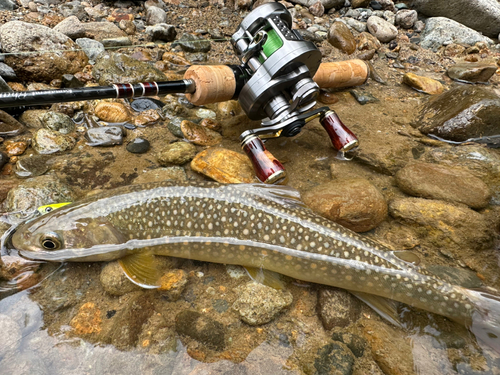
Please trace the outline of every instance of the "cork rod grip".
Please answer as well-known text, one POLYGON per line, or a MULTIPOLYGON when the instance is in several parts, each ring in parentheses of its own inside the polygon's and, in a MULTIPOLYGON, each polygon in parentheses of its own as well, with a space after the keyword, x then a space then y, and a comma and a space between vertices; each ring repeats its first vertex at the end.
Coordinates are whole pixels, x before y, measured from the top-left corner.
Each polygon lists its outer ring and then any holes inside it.
POLYGON ((334 62, 321 63, 313 79, 321 88, 340 88, 360 85, 366 82, 369 76, 369 68, 363 60, 353 59, 353 60, 334 62))
POLYGON ((201 105, 226 101, 232 99, 235 93, 236 87, 236 81, 233 70, 225 65, 205 65, 203 66, 197 65, 189 67, 184 76, 184 79, 192 79, 195 83, 195 92, 186 94, 186 98, 194 105, 201 105))

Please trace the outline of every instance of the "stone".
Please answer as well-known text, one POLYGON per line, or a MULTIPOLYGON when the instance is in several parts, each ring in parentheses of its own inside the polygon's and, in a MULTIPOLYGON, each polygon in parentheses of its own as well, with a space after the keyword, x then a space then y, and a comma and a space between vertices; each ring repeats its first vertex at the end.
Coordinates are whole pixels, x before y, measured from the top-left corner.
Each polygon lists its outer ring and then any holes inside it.
POLYGON ((72 39, 83 38, 86 36, 86 30, 81 21, 74 15, 66 18, 55 26, 53 30, 57 31, 67 36, 72 39))
POLYGON ((78 51, 78 46, 69 38, 63 34, 41 25, 16 21, 11 21, 4 24, 0 27, 0 42, 2 46, 2 51, 11 54, 6 56, 6 63, 13 68, 19 79, 23 80, 39 82, 49 82, 55 79, 60 79, 63 74, 73 74, 83 69, 88 62, 86 55, 82 51, 78 51), (33 53, 29 55, 19 54, 14 54, 17 52, 25 52, 44 51, 39 53, 33 53), (47 51, 58 51, 56 52, 45 52, 47 51))
POLYGON ((218 133, 214 131, 199 125, 187 120, 183 120, 180 125, 180 128, 185 138, 191 142, 198 145, 205 146, 214 146, 220 143, 223 137, 218 133))
POLYGON ((398 32, 395 26, 383 19, 379 17, 375 16, 371 16, 367 21, 367 27, 370 33, 376 37, 380 42, 387 43, 396 38, 398 32))
POLYGON ((366 8, 369 6, 370 2, 370 0, 352 0, 351 3, 352 8, 366 8))
POLYGON ((32 146, 35 151, 40 154, 50 154, 70 150, 76 145, 76 140, 74 136, 70 135, 62 134, 56 131, 48 129, 39 129, 33 136, 32 142, 32 146))
POLYGON ((395 19, 395 23, 403 28, 407 29, 411 29, 414 25, 418 18, 418 16, 417 11, 413 10, 401 10, 396 13, 395 19))
POLYGON ((444 90, 443 85, 438 81, 431 78, 420 76, 413 73, 405 73, 403 77, 403 83, 409 86, 418 91, 428 94, 432 95, 441 94, 444 90))
POLYGON ((97 58, 101 53, 105 51, 104 45, 100 42, 96 40, 87 38, 77 38, 76 42, 84 52, 87 56, 89 60, 89 63, 94 64, 97 58))
POLYGON ((195 157, 196 153, 196 148, 193 144, 186 142, 175 142, 165 146, 158 154, 157 157, 158 163, 162 166, 178 165, 182 165, 190 161, 195 157))
POLYGON ((177 315, 175 319, 175 328, 177 333, 181 335, 185 335, 206 346, 217 351, 220 351, 224 349, 226 344, 226 330, 223 324, 214 320, 207 316, 196 311, 190 310, 184 310, 177 315))
POLYGON ((62 113, 58 112, 49 111, 44 113, 40 118, 41 124, 46 128, 55 131, 57 131, 62 134, 67 134, 71 133, 75 131, 75 124, 70 117, 62 113))
POLYGON ((343 330, 337 331, 332 334, 332 340, 341 342, 346 345, 357 358, 362 357, 367 346, 366 340, 356 334, 352 334, 343 330))
POLYGON ((5 80, 16 80, 17 78, 15 71, 9 66, 6 64, 2 62, 0 62, 0 77, 1 77, 5 80))
POLYGON ((4 143, 5 149, 5 151, 8 156, 9 157, 22 155, 25 152, 29 145, 29 143, 25 141, 16 141, 18 142, 11 141, 7 141, 4 143))
POLYGON ((172 47, 179 45, 184 52, 192 52, 190 53, 199 52, 204 52, 206 53, 210 51, 211 47, 210 41, 204 38, 195 36, 194 34, 184 33, 177 41, 172 44, 172 47))
POLYGON ((0 109, 0 137, 13 137, 21 134, 25 131, 25 127, 13 117, 6 112, 0 109))
MULTIPOLYGON (((333 8, 338 9, 342 8, 344 6, 345 0, 320 0, 322 4, 325 9, 329 9, 333 8)), ((315 4, 318 0, 294 0, 293 2, 301 5, 308 8, 315 4)), ((255 4, 254 7, 255 9, 255 4)))
POLYGON ((92 22, 82 23, 85 30, 85 37, 99 41, 102 41, 106 39, 119 38, 123 37, 127 37, 127 34, 118 27, 114 23, 110 22, 102 21, 104 22, 92 22))
POLYGON ((45 155, 31 155, 26 157, 20 158, 16 163, 16 168, 15 173, 18 177, 23 178, 27 178, 36 177, 44 174, 50 169, 46 162, 50 159, 45 155))
POLYGON ((9 162, 9 156, 4 152, 0 151, 0 172, 4 166, 9 162))
POLYGON ((496 38, 500 32, 500 4, 494 0, 476 0, 472 2, 465 0, 455 0, 452 7, 448 0, 415 0, 412 4, 413 9, 429 17, 446 17, 477 31, 489 37, 496 38))
POLYGON ((369 50, 377 50, 381 47, 381 43, 380 42, 376 37, 371 34, 367 32, 362 32, 357 38, 357 40, 358 50, 362 51, 369 50))
POLYGON ((257 182, 252 164, 246 155, 222 148, 212 147, 197 154, 190 164, 192 169, 197 172, 201 173, 218 182, 225 183, 253 183, 257 182))
POLYGON ((165 11, 164 10, 160 8, 155 6, 152 6, 147 9, 146 14, 146 24, 149 25, 154 25, 159 24, 166 23, 167 19, 167 15, 165 11))
POLYGON ((156 182, 168 180, 173 180, 181 182, 187 180, 187 177, 184 168, 176 166, 172 166, 174 167, 158 168, 147 171, 139 175, 134 181, 135 184, 138 184, 152 182, 156 182))
POLYGON ((188 276, 185 271, 180 269, 170 270, 166 272, 161 276, 160 281, 160 286, 157 290, 161 296, 169 301, 174 302, 178 300, 181 296, 187 284, 188 280, 188 276))
POLYGON ((465 204, 471 208, 480 209, 487 206, 491 197, 491 192, 487 185, 481 180, 465 170, 442 165, 426 163, 414 163, 406 166, 398 172, 395 176, 398 187, 407 194, 418 197, 443 200, 448 202, 465 204))
POLYGON ((125 46, 129 46, 132 45, 132 41, 126 36, 121 36, 123 37, 106 38, 100 39, 100 40, 104 47, 111 48, 117 48, 125 46))
POLYGON ((448 68, 447 73, 448 76, 456 81, 472 83, 486 83, 494 75, 497 70, 497 66, 495 64, 475 63, 459 63, 448 68))
POLYGON ((129 152, 137 154, 142 154, 147 152, 150 148, 151 147, 149 141, 143 138, 137 137, 127 144, 126 148, 129 152))
POLYGON ((121 296, 134 291, 139 291, 143 289, 128 279, 118 261, 114 261, 106 264, 103 268, 100 274, 100 281, 103 288, 107 293, 116 296, 121 296))
POLYGON ((352 54, 356 49, 356 41, 354 37, 347 26, 342 22, 338 21, 333 23, 329 30, 327 39, 330 44, 339 49, 343 52, 348 54, 352 54))
POLYGON ((18 8, 18 7, 15 1, 11 0, 3 0, 1 1, 0 2, 0 10, 5 11, 11 11, 18 8))
POLYGON ((432 134, 445 139, 455 141, 465 141, 469 139, 500 134, 500 124, 498 121, 500 114, 500 98, 492 90, 479 86, 466 86, 458 86, 437 96, 432 97, 428 102, 423 105, 412 124, 425 134, 432 134))
POLYGON ((362 89, 353 89, 349 91, 351 95, 355 98, 358 103, 362 105, 379 102, 379 101, 376 97, 362 89))
POLYGON ((325 12, 325 8, 321 1, 317 0, 314 4, 309 7, 309 11, 313 16, 318 17, 322 17, 325 12))
POLYGON ((17 323, 8 315, 0 314, 0 329, 3 335, 5 335, 0 346, 0 358, 4 357, 7 355, 16 353, 22 341, 22 334, 21 329, 17 323))
POLYGON ((360 33, 365 32, 367 31, 367 27, 365 22, 362 22, 357 20, 353 18, 348 18, 346 21, 347 25, 354 29, 360 33))
MULTIPOLYGON (((41 124, 40 117, 45 113, 49 111, 44 109, 42 110, 37 109, 39 110, 27 110, 22 113, 19 118, 20 122, 26 126, 27 127, 33 129, 39 129, 43 127, 42 122, 41 124)), ((3 110, 1 113, 0 114, 2 114, 3 110)))
POLYGON ((62 15, 65 17, 75 16, 79 18, 80 20, 84 18, 85 16, 84 12, 84 8, 80 1, 72 1, 62 4, 59 5, 58 8, 62 15))
POLYGON ((290 292, 283 290, 278 290, 268 286, 255 282, 251 282, 237 289, 238 299, 232 304, 232 309, 238 313, 241 320, 250 325, 255 326, 265 324, 275 319, 278 314, 284 309, 291 305, 293 298, 290 292))
POLYGON ((150 35, 153 41, 158 40, 167 42, 171 42, 175 40, 177 33, 175 26, 164 23, 160 23, 153 26, 149 26, 145 29, 146 34, 150 35))
POLYGON ((136 116, 133 122, 136 126, 140 126, 141 127, 156 124, 160 119, 161 121, 161 117, 158 110, 154 109, 150 109, 148 110, 143 111, 137 116, 136 116))
POLYGON ((318 374, 327 374, 350 375, 353 373, 354 357, 350 350, 344 345, 338 342, 334 342, 326 345, 319 349, 314 360, 314 366, 318 374))
POLYGON ((141 112, 152 109, 156 110, 157 109, 161 109, 164 105, 164 103, 156 99, 148 98, 137 98, 131 103, 131 107, 134 111, 139 112, 141 112))
POLYGON ((87 145, 95 147, 98 146, 109 146, 120 145, 123 143, 124 133, 124 129, 120 126, 103 126, 105 127, 90 128, 86 130, 85 137, 87 141, 87 145))
POLYGON ((73 191, 56 177, 52 175, 45 175, 34 178, 27 179, 17 186, 13 188, 8 192, 7 197, 4 203, 7 212, 16 211, 26 211, 33 210, 43 205, 55 203, 70 202, 74 201, 76 197, 73 191))
POLYGON ((358 320, 361 312, 361 305, 359 301, 347 291, 335 288, 325 288, 321 287, 318 292, 318 314, 325 330, 330 330, 336 327, 341 328, 345 328, 358 320))
POLYGON ((120 29, 124 31, 127 35, 133 35, 136 33, 137 29, 137 28, 133 21, 125 20, 121 20, 118 25, 120 29))
POLYGON ((436 52, 441 46, 452 43, 474 45, 478 42, 484 42, 490 45, 494 42, 489 38, 457 22, 447 18, 441 17, 435 17, 427 19, 425 28, 421 35, 420 45, 422 48, 431 49, 436 52))

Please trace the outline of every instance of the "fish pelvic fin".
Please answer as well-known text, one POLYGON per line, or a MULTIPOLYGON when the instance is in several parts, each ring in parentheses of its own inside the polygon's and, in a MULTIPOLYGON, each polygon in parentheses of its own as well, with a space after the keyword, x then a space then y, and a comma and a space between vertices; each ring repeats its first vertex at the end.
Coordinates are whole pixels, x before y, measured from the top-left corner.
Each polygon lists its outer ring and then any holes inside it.
POLYGON ((146 251, 142 252, 138 252, 130 254, 118 260, 119 263, 127 278, 135 284, 143 288, 150 289, 159 288, 161 285, 160 280, 161 274, 157 266, 157 262, 153 253, 146 251))
POLYGON ((244 267, 251 279, 257 282, 278 290, 284 289, 284 284, 280 274, 275 272, 260 268, 252 267, 244 267))
POLYGON ((380 316, 388 321, 394 325, 398 327, 402 327, 402 324, 400 320, 399 315, 397 311, 397 302, 393 300, 386 298, 378 296, 360 292, 353 291, 349 290, 349 292, 376 311, 380 316))

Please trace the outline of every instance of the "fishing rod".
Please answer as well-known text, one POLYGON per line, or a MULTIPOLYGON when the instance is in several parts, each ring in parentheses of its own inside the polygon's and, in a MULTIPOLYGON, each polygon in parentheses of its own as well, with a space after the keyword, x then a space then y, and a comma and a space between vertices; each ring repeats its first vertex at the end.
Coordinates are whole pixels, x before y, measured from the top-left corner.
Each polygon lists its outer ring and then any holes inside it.
POLYGON ((188 67, 183 80, 173 81, 137 83, 119 83, 108 86, 20 92, 0 93, 0 108, 49 104, 65 102, 111 98, 128 98, 183 93, 192 104, 198 106, 230 100, 238 100, 242 108, 251 120, 261 120, 261 127, 243 132, 240 136, 241 146, 251 161, 258 179, 265 183, 285 183, 286 173, 282 165, 264 146, 263 139, 296 136, 306 123, 318 117, 336 150, 346 152, 358 146, 359 140, 342 122, 336 113, 327 106, 314 109, 320 88, 336 88, 360 85, 366 82, 369 75, 369 68, 363 60, 321 63, 322 54, 313 43, 304 40, 299 32, 291 28, 292 16, 281 3, 267 3, 260 6, 247 15, 231 38, 232 46, 242 65, 196 65, 188 67))

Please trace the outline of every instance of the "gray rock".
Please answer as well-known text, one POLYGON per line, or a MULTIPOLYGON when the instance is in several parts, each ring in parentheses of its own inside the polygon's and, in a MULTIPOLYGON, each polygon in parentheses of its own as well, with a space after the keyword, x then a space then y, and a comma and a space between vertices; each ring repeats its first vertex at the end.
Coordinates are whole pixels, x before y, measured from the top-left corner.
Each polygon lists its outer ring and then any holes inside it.
POLYGON ((184 33, 181 38, 172 44, 172 47, 179 45, 184 52, 205 52, 205 53, 210 51, 211 47, 210 41, 209 41, 204 38, 195 36, 194 34, 184 33))
POLYGON ((11 80, 15 80, 17 77, 15 72, 11 67, 4 63, 0 62, 0 76, 4 79, 11 80))
POLYGON ((146 24, 149 25, 153 25, 165 23, 167 22, 167 16, 166 12, 162 9, 155 6, 152 6, 147 9, 146 14, 146 24))
POLYGON ((59 10, 64 17, 76 16, 80 20, 84 18, 85 14, 84 13, 84 6, 79 2, 81 1, 72 1, 59 5, 58 8, 59 10))
POLYGON ((186 142, 176 142, 171 144, 167 145, 158 153, 157 158, 158 162, 161 166, 182 165, 188 162, 193 159, 196 154, 196 148, 193 144, 186 142))
POLYGON ((379 101, 376 97, 369 93, 361 89, 352 89, 354 90, 350 90, 350 92, 359 104, 364 105, 366 104, 379 102, 379 101))
POLYGON ((336 327, 343 328, 348 326, 359 319, 361 310, 360 302, 348 292, 344 290, 335 288, 321 288, 318 292, 318 314, 325 330, 330 330, 336 327))
POLYGON ((398 32, 395 26, 383 19, 375 16, 371 16, 367 22, 367 27, 370 33, 376 37, 380 41, 386 43, 396 38, 398 32))
POLYGON ((76 145, 76 140, 74 136, 62 134, 56 131, 48 129, 39 129, 33 136, 32 142, 32 146, 35 151, 40 154, 50 154, 70 150, 76 145))
POLYGON ((138 137, 133 139, 130 143, 128 143, 126 147, 127 151, 132 152, 130 153, 140 154, 145 153, 149 150, 151 146, 149 141, 143 138, 138 137))
POLYGON ((383 14, 383 18, 392 25, 395 25, 395 18, 396 14, 389 10, 385 10, 383 14))
POLYGON ((482 33, 490 37, 496 37, 500 31, 500 5, 497 0, 454 0, 452 4, 447 0, 413 0, 412 7, 417 11, 429 17, 446 17, 477 31, 482 33))
POLYGON ((105 51, 104 45, 100 42, 92 39, 86 38, 80 38, 75 40, 76 42, 84 52, 87 56, 89 60, 89 63, 94 64, 97 58, 101 53, 105 51))
POLYGON ((19 122, 13 117, 4 111, 0 110, 0 137, 7 137, 16 136, 20 134, 25 130, 21 123, 19 122))
POLYGON ((128 37, 124 36, 123 37, 107 38, 101 39, 101 43, 102 43, 104 47, 115 47, 128 46, 132 45, 132 42, 128 37))
POLYGON ((417 20, 418 16, 417 11, 413 10, 401 10, 396 13, 395 19, 395 23, 403 28, 408 29, 412 28, 417 20))
MULTIPOLYGON (((329 9, 334 8, 339 9, 343 7, 345 2, 345 0, 320 0, 324 8, 328 10, 329 9)), ((305 7, 309 7, 316 3, 319 0, 294 0, 293 2, 297 4, 299 4, 305 7)))
POLYGON ((347 21, 347 25, 351 27, 357 31, 361 33, 367 31, 367 27, 365 22, 362 22, 357 20, 353 18, 348 18, 347 21))
POLYGON ((486 83, 495 73, 498 67, 494 64, 476 63, 461 63, 451 66, 447 71, 447 75, 451 78, 458 81, 472 83, 486 83))
POLYGON ((0 346, 0 358, 4 357, 10 353, 15 353, 19 347, 22 341, 22 335, 21 330, 18 324, 10 317, 8 315, 0 314, 0 330, 3 336, 2 343, 0 346))
POLYGON ((53 175, 46 175, 28 179, 16 187, 10 190, 5 201, 5 207, 8 212, 13 211, 26 211, 33 210, 43 205, 55 203, 70 202, 74 201, 75 196, 72 190, 65 184, 53 175))
POLYGON ((160 23, 153 26, 146 27, 146 34, 150 35, 153 40, 159 40, 169 42, 174 41, 176 37, 177 33, 174 26, 163 23, 160 23))
POLYGON ((60 132, 62 134, 67 134, 71 133, 75 131, 75 124, 70 117, 62 113, 49 111, 43 114, 40 119, 41 122, 44 127, 51 130, 60 132))
POLYGON ((109 146, 120 145, 123 143, 124 133, 124 129, 120 126, 103 126, 105 127, 92 128, 88 129, 85 135, 85 137, 89 146, 109 146))
POLYGON ((185 335, 215 350, 220 351, 225 348, 225 343, 226 329, 221 323, 210 318, 198 312, 190 310, 184 310, 175 317, 175 328, 178 334, 185 335))
POLYGON ((105 39, 111 39, 116 38, 127 37, 127 34, 116 25, 111 22, 103 21, 105 22, 92 22, 82 23, 82 25, 85 30, 85 37, 101 41, 105 39))
POLYGON ((10 11, 15 9, 18 7, 14 0, 1 0, 0 3, 0 10, 5 10, 10 11))
POLYGON ((278 290, 256 282, 251 282, 239 288, 238 289, 238 299, 233 303, 232 307, 239 315, 241 320, 252 326, 265 324, 273 320, 282 310, 291 305, 293 298, 290 292, 282 290, 278 290))
POLYGON ((441 46, 452 43, 473 45, 479 42, 484 42, 490 45, 494 43, 492 40, 476 31, 448 18, 440 17, 435 17, 427 19, 425 28, 421 35, 421 39, 420 46, 424 48, 431 49, 436 52, 441 46))
POLYGON ((140 291, 142 288, 135 284, 127 278, 123 270, 118 262, 114 261, 106 264, 102 270, 100 276, 100 281, 103 288, 106 292, 112 295, 117 296, 121 296, 134 291, 140 291))
POLYGON ((13 91, 10 87, 0 75, 0 92, 13 92, 13 91))
POLYGON ((334 342, 324 346, 318 350, 316 359, 314 361, 314 367, 316 368, 317 374, 326 374, 349 375, 353 374, 354 357, 350 350, 345 345, 338 342, 334 342))
POLYGON ((347 346, 356 357, 362 357, 367 344, 366 340, 361 337, 357 335, 346 332, 344 330, 338 331, 333 333, 332 340, 341 342, 347 346))
POLYGON ((72 39, 83 38, 86 34, 85 29, 79 19, 75 16, 70 16, 65 19, 56 25, 53 30, 57 31, 67 36, 72 39))

